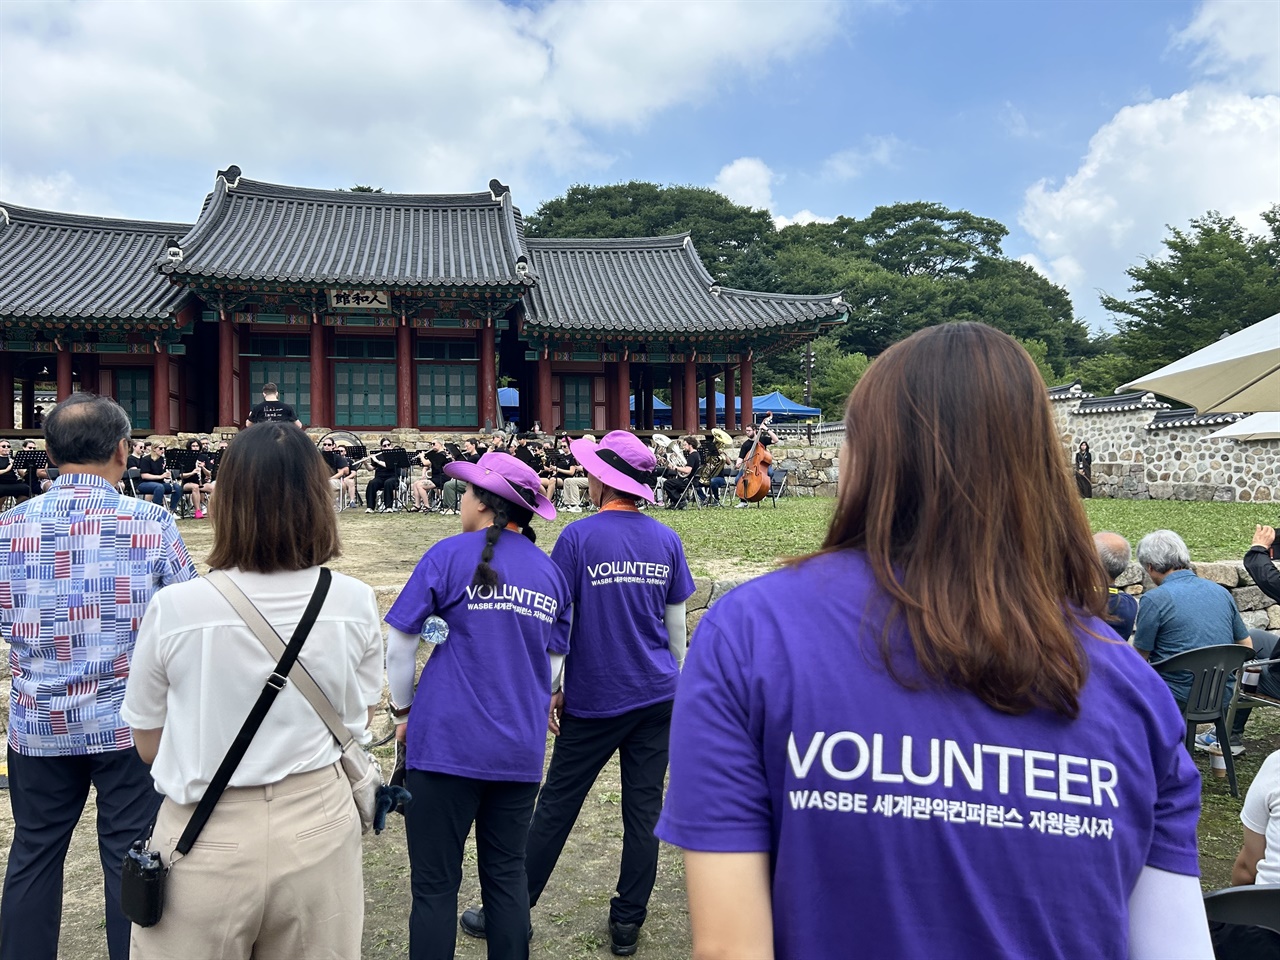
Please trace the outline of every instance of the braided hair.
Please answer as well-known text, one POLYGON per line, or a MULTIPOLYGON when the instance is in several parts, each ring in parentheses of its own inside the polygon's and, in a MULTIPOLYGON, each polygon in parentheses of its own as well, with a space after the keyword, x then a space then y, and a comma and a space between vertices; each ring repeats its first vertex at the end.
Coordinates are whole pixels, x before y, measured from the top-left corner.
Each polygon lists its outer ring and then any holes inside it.
POLYGON ((493 520, 486 532, 485 545, 473 578, 473 585, 495 587, 499 582, 497 571, 490 565, 496 544, 502 532, 510 522, 516 523, 525 537, 536 544, 536 533, 531 525, 533 510, 518 505, 496 494, 472 484, 470 488, 472 496, 492 512, 493 520))

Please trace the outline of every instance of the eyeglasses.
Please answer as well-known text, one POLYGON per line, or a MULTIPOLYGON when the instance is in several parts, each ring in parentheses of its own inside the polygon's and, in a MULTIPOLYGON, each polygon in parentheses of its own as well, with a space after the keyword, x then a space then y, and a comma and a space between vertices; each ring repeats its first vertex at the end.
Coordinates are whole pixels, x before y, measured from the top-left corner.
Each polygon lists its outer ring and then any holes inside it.
POLYGON ((334 447, 332 443, 324 443, 323 442, 322 447, 330 448, 334 447))

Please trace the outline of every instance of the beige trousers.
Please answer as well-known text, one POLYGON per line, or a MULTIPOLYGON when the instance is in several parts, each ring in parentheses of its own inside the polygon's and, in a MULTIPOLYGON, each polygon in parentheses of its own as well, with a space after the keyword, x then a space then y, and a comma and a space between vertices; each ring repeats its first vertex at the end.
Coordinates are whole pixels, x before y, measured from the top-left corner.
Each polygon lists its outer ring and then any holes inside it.
MULTIPOLYGON (((317 771, 296 774, 269 786, 226 789, 190 853, 177 859, 170 870, 162 921, 151 928, 132 927, 130 960, 359 960, 364 911, 360 823, 347 778, 336 764, 317 771)), ((176 804, 165 798, 152 836, 166 864, 196 806, 176 804)))
POLYGON ((569 477, 564 480, 563 497, 566 506, 582 506, 582 491, 586 490, 588 485, 588 477, 569 477))

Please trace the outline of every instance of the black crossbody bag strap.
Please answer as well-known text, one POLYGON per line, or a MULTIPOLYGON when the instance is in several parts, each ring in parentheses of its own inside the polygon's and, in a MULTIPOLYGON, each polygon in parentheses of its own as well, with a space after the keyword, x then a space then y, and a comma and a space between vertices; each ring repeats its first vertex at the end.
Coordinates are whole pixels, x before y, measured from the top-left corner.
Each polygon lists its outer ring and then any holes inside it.
POLYGON ((317 618, 331 584, 331 571, 322 567, 314 593, 285 650, 206 790, 175 848, 176 853, 185 856, 194 844, 276 698, 287 682, 287 678, 317 618))

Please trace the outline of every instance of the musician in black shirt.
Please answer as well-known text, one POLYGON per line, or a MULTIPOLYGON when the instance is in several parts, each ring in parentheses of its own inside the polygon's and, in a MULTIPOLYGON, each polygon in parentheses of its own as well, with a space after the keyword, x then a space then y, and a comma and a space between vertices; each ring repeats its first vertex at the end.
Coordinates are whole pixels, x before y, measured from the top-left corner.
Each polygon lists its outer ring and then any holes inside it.
POLYGON ((350 462, 336 450, 334 441, 326 437, 320 444, 322 457, 330 471, 330 484, 335 494, 335 499, 339 506, 343 495, 345 479, 350 472, 350 462))
POLYGON ((165 445, 159 442, 151 444, 151 456, 140 459, 141 481, 137 486, 140 496, 150 496, 153 502, 163 506, 165 493, 170 495, 169 509, 171 513, 177 514, 181 504, 182 492, 180 485, 174 482, 173 475, 167 466, 165 460, 165 445))
POLYGON ((15 497, 15 503, 31 498, 32 493, 31 488, 20 479, 12 455, 11 442, 0 440, 0 498, 15 497))
POLYGON ((370 455, 369 459, 375 469, 374 475, 367 485, 365 498, 366 506, 366 513, 393 511, 395 504, 395 495, 399 480, 398 470, 387 465, 380 455, 388 453, 392 448, 392 442, 388 439, 383 439, 380 444, 380 453, 370 455), (381 507, 376 506, 379 492, 382 498, 381 507))
MULTIPOLYGON (((442 488, 442 511, 449 514, 456 514, 459 509, 460 499, 466 488, 466 482, 455 478, 449 478, 442 488)), ((470 463, 476 463, 484 451, 482 447, 473 439, 466 439, 461 445, 462 459, 470 463)))
POLYGON ((293 421, 300 429, 302 425, 291 406, 279 400, 279 392, 276 383, 265 383, 262 390, 263 401, 253 407, 246 419, 251 424, 264 422, 293 421))
POLYGON ((698 450, 697 437, 686 436, 680 441, 686 462, 685 466, 676 467, 671 471, 676 475, 663 480, 663 487, 665 504, 668 509, 675 508, 684 509, 684 503, 680 501, 689 484, 694 482, 695 477, 702 464, 702 459, 698 450))

